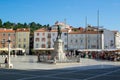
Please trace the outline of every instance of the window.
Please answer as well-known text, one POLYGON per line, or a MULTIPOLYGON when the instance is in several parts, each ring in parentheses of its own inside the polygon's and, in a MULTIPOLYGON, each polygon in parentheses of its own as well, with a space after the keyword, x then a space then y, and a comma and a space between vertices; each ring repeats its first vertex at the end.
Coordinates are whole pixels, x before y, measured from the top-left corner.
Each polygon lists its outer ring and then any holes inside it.
POLYGON ((37 33, 37 36, 39 36, 39 33, 37 33))
POLYGON ((67 48, 67 45, 63 46, 66 48, 67 48))
POLYGON ((38 48, 38 46, 40 45, 36 44, 36 48, 38 48))
POLYGON ((64 33, 65 37, 67 34, 68 33, 64 33))
POLYGON ((39 42, 39 38, 35 38, 37 39, 34 41, 39 42))
POLYGON ((16 35, 14 34, 13 34, 14 36, 16 35))
POLYGON ((81 44, 83 41, 84 40, 81 40, 81 44))
POLYGON ((45 42, 45 38, 42 38, 42 42, 45 42))
POLYGON ((91 48, 96 48, 96 45, 91 45, 91 48))
POLYGON ((23 48, 26 48, 26 44, 25 45, 24 43, 23 48))
POLYGON ((5 36, 5 33, 3 33, 3 36, 5 36))
POLYGON ((19 44, 18 47, 21 48, 21 44, 19 44))
POLYGON ((43 45, 40 47, 45 48, 45 44, 41 44, 43 45))
POLYGON ((26 38, 24 38, 24 42, 26 42, 26 38))
POLYGON ((79 40, 74 41, 77 43, 78 41, 79 40))
POLYGON ((48 38, 51 38, 51 34, 49 32, 48 34, 48 38))
POLYGON ((10 33, 7 35, 10 36, 10 33))
POLYGON ((113 46, 114 44, 112 39, 110 42, 110 46, 113 46))

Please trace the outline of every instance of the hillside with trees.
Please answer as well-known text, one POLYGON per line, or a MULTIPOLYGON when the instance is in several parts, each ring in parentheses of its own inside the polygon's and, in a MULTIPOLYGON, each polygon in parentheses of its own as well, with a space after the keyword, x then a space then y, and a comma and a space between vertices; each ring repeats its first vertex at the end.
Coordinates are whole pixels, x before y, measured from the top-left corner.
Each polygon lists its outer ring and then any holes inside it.
POLYGON ((0 28, 4 28, 11 29, 11 28, 15 30, 19 28, 30 28, 31 33, 35 32, 33 31, 39 29, 40 28, 44 28, 42 27, 47 28, 49 27, 49 24, 45 25, 41 25, 40 23, 31 22, 27 24, 28 23, 13 23, 9 21, 3 23, 1 19, 0 20, 0 28))

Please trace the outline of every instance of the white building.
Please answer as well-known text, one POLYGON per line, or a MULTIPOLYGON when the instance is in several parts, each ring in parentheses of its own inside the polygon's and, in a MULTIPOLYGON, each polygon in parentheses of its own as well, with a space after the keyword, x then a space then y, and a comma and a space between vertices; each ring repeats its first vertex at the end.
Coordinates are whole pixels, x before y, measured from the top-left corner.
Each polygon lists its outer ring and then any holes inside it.
POLYGON ((104 49, 111 49, 115 48, 115 35, 113 31, 108 30, 104 29, 103 32, 103 34, 104 38, 103 36, 104 44, 104 49))
MULTIPOLYGON (((49 31, 42 29, 38 29, 40 30, 36 30, 34 33, 34 48, 53 48, 54 44, 55 39, 56 41, 57 34, 57 30, 53 30, 49 31)), ((62 30, 62 32, 61 37, 64 42, 64 48, 67 49, 67 30, 62 30)))
POLYGON ((95 30, 91 30, 81 31, 73 31, 69 32, 68 43, 68 49, 70 50, 73 49, 77 49, 75 50, 80 49, 111 49, 115 48, 115 36, 113 31, 108 30, 104 29, 99 29, 98 31, 95 27, 95 30))
POLYGON ((69 50, 72 49, 100 49, 101 47, 101 39, 102 33, 98 33, 97 31, 86 31, 82 32, 78 31, 80 32, 70 32, 69 35, 68 39, 69 37, 68 42, 69 50))
POLYGON ((64 43, 64 49, 67 50, 67 34, 69 29, 67 24, 67 26, 63 23, 56 23, 55 26, 54 24, 50 30, 48 28, 48 30, 43 28, 35 31, 34 34, 34 49, 37 48, 53 48, 54 44, 55 39, 56 41, 57 35, 57 25, 60 25, 62 32, 61 37, 64 43))
MULTIPOLYGON (((74 30, 72 30, 68 25, 67 28, 65 24, 62 24, 62 26, 60 26, 62 30, 62 34, 61 37, 64 43, 64 50, 71 50, 75 49, 73 50, 82 49, 112 49, 116 47, 120 46, 120 36, 118 40, 118 37, 115 38, 115 32, 105 29, 99 29, 95 28, 95 31, 93 26, 91 30, 90 27, 87 29, 76 30, 77 28, 74 30), (116 40, 118 41, 115 41, 116 40)), ((50 30, 42 29, 44 28, 35 31, 34 34, 34 49, 37 48, 53 48, 54 44, 55 39, 56 41, 57 33, 57 27, 58 23, 54 24, 50 30)), ((120 34, 116 34, 116 36, 120 35, 120 34)), ((60 23, 59 25, 61 25, 60 23)))
POLYGON ((57 22, 59 21, 55 22, 55 24, 51 26, 52 30, 57 30, 57 26, 58 24, 61 28, 62 29, 69 28, 71 27, 63 22, 57 22))
POLYGON ((116 48, 120 48, 120 32, 116 31, 115 32, 115 46, 116 48))

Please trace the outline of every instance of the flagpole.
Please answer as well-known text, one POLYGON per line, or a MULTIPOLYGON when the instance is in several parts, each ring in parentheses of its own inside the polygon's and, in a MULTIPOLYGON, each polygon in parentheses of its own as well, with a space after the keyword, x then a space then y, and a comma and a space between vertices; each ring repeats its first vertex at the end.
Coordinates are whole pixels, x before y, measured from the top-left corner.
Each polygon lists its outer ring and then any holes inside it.
POLYGON ((97 28, 98 34, 97 36, 98 42, 97 48, 99 49, 100 47, 99 48, 100 44, 99 35, 99 10, 98 8, 97 15, 97 26, 98 30, 97 28))
POLYGON ((87 27, 87 15, 85 18, 85 27, 87 27))
MULTIPOLYGON (((88 49, 88 35, 86 33, 86 49, 88 49)), ((87 15, 85 18, 85 26, 87 29, 87 15)))

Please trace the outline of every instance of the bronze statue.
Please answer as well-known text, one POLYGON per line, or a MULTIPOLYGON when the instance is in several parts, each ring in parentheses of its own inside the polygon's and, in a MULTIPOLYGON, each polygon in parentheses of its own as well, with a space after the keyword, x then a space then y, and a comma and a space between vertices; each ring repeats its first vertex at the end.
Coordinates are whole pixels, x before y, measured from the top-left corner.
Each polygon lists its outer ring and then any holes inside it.
POLYGON ((59 25, 57 25, 58 29, 57 27, 57 39, 61 39, 61 35, 62 33, 61 29, 59 25))

